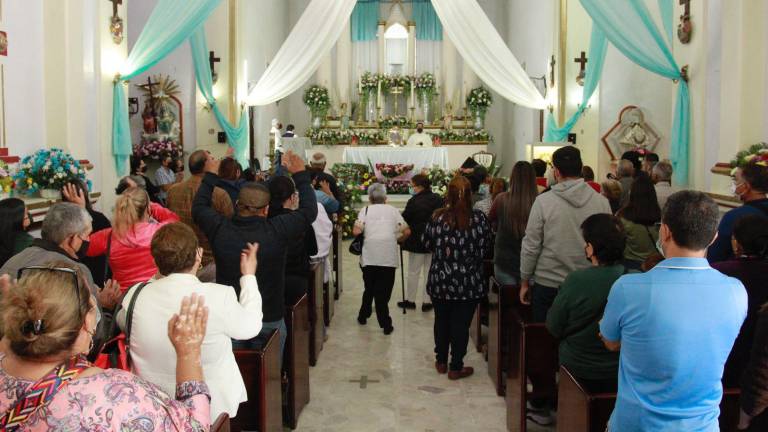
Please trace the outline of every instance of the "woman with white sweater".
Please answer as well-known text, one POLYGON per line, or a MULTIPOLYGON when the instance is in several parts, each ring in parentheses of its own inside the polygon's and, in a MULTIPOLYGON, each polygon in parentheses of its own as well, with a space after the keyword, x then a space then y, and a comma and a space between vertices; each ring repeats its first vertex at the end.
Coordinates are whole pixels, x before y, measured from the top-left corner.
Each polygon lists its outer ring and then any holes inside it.
POLYGON ((240 282, 241 289, 239 301, 233 288, 213 283, 202 283, 195 277, 202 258, 202 249, 198 247, 197 238, 189 227, 181 222, 163 226, 152 239, 151 251, 160 273, 145 286, 138 284, 131 288, 123 300, 123 309, 118 315, 118 322, 125 331, 126 321, 131 321, 130 336, 130 352, 133 372, 167 392, 175 390, 175 358, 172 346, 162 329, 177 310, 181 299, 194 293, 203 296, 209 311, 206 335, 202 345, 202 365, 205 379, 211 393, 211 419, 224 412, 235 418, 240 403, 247 400, 247 393, 232 350, 232 339, 241 340, 250 339, 258 335, 262 327, 262 303, 255 275, 257 266, 256 257, 258 245, 248 244, 241 254, 240 264, 242 275, 240 282), (133 296, 137 296, 130 320, 126 314, 133 296))

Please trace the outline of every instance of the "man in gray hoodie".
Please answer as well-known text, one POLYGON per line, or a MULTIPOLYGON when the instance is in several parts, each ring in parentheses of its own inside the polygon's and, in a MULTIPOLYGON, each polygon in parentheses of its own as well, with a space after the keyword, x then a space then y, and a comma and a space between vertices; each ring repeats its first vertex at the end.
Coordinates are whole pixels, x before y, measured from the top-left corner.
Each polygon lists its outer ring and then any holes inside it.
POLYGON ((525 235, 522 241, 520 272, 521 276, 520 299, 523 304, 532 304, 532 317, 535 322, 545 322, 547 312, 557 294, 557 290, 568 274, 572 271, 589 267, 590 263, 585 257, 585 244, 581 234, 580 226, 587 217, 599 213, 611 214, 611 208, 607 199, 593 190, 581 177, 582 163, 579 149, 569 145, 554 152, 553 156, 554 174, 557 182, 550 190, 537 197, 531 209, 525 235), (531 279, 536 281, 530 286, 531 279))

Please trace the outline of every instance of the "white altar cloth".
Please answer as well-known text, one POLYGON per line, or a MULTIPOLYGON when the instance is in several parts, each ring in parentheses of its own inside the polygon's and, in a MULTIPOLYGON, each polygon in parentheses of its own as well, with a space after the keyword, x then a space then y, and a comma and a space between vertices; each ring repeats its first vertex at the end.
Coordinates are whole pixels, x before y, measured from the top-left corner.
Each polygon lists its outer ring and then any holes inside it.
POLYGON ((421 147, 413 148, 405 147, 374 146, 370 147, 348 147, 344 149, 343 160, 346 163, 355 163, 368 165, 369 161, 373 166, 377 163, 398 164, 414 164, 414 171, 418 172, 423 168, 429 168, 437 166, 445 170, 449 168, 448 159, 448 153, 446 147, 421 147))

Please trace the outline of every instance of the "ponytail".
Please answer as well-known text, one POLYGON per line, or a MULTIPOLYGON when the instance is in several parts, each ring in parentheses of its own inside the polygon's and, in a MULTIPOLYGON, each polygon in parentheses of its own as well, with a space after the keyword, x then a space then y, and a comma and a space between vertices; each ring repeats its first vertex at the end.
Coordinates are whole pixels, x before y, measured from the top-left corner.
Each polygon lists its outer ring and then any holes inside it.
POLYGON ((113 225, 113 232, 118 239, 125 237, 134 227, 138 223, 144 220, 149 206, 149 198, 145 190, 137 187, 132 187, 125 190, 118 198, 115 205, 115 219, 113 225))

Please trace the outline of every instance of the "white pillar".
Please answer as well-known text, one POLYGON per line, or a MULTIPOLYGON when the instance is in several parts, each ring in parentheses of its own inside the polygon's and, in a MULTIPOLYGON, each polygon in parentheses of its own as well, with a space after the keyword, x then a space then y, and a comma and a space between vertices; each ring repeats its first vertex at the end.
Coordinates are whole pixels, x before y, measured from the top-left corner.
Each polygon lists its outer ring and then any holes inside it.
POLYGON ((415 64, 416 60, 415 47, 415 22, 409 20, 408 25, 408 31, 407 54, 407 74, 413 76, 415 73, 415 64))
MULTIPOLYGON (((348 22, 337 43, 336 56, 336 84, 338 91, 339 99, 336 104, 340 107, 342 103, 346 103, 346 113, 350 113, 351 106, 350 101, 351 66, 352 62, 352 48, 350 24, 348 22)), ((340 117, 345 113, 339 112, 340 117)))
POLYGON ((444 102, 451 102, 455 110, 461 106, 457 104, 459 96, 457 93, 457 85, 458 55, 457 50, 445 31, 443 32, 442 53, 442 64, 441 68, 442 76, 437 80, 442 83, 442 89, 437 90, 442 93, 444 102))
POLYGON ((377 39, 378 37, 378 73, 386 73, 386 41, 384 36, 386 23, 384 21, 380 21, 378 24, 377 39))

